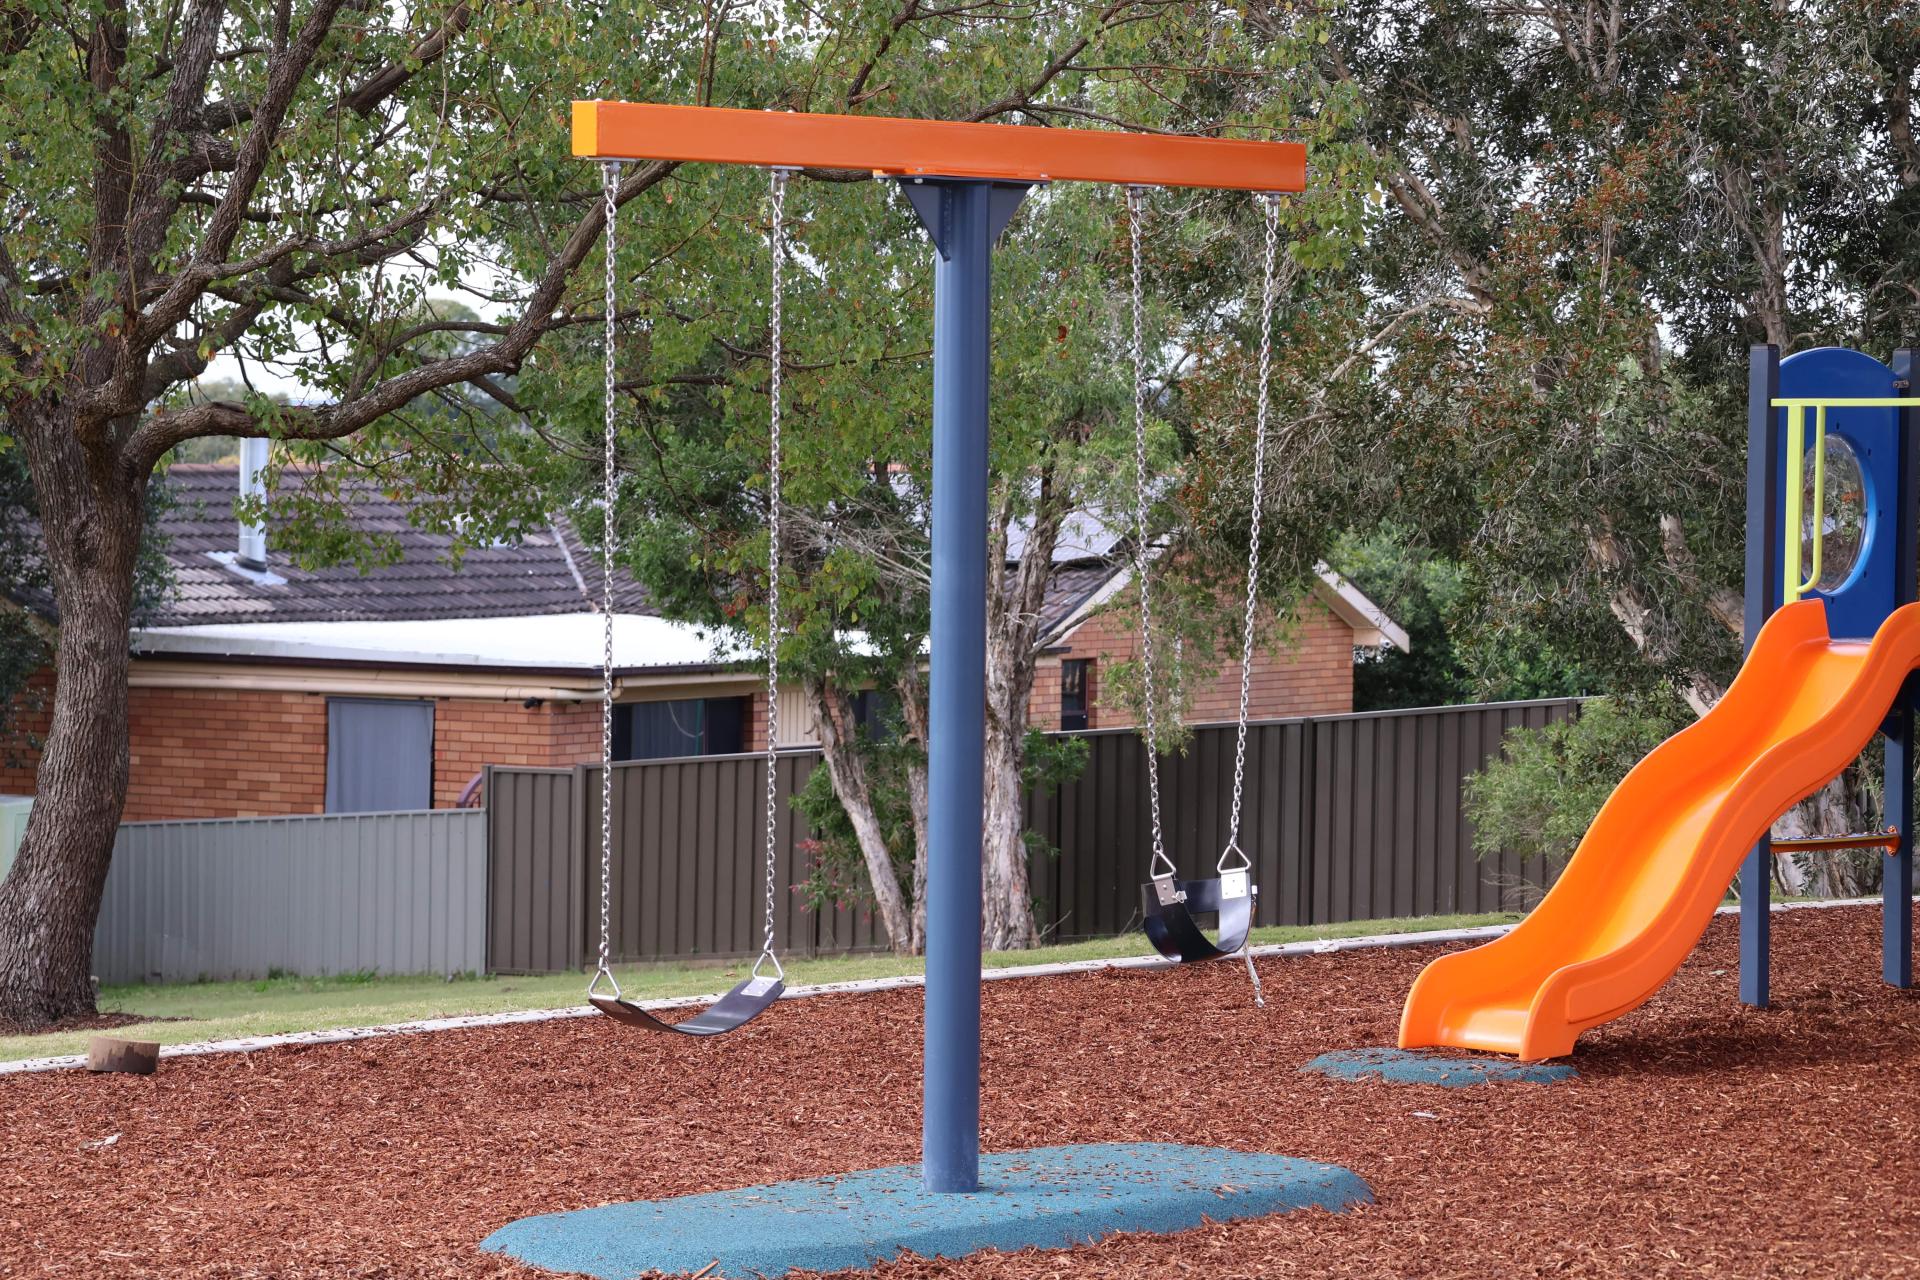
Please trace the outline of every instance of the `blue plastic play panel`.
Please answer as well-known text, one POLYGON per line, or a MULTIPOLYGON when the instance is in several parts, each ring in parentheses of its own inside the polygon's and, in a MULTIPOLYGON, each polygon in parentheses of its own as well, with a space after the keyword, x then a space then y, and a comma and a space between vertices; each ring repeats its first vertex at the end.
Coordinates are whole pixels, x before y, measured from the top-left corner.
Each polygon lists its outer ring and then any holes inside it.
POLYGON ((922 1190, 920 1166, 911 1165, 674 1198, 612 1205, 521 1219, 494 1232, 481 1246, 544 1269, 621 1280, 651 1271, 686 1274, 718 1262, 707 1275, 733 1278, 864 1267, 908 1251, 923 1256, 960 1257, 982 1249, 1064 1248, 1123 1231, 1175 1232, 1214 1222, 1266 1216, 1314 1206, 1336 1211, 1372 1201, 1366 1182, 1342 1167, 1288 1157, 1173 1144, 1101 1144, 1051 1147, 982 1156, 980 1192, 939 1196, 922 1190))
POLYGON ((1346 1080, 1378 1079, 1394 1083, 1432 1084, 1447 1087, 1464 1087, 1486 1083, 1509 1082, 1549 1083, 1574 1078, 1578 1072, 1569 1064, 1521 1063, 1501 1058, 1465 1058, 1389 1048, 1371 1048, 1322 1053, 1302 1069, 1346 1080))

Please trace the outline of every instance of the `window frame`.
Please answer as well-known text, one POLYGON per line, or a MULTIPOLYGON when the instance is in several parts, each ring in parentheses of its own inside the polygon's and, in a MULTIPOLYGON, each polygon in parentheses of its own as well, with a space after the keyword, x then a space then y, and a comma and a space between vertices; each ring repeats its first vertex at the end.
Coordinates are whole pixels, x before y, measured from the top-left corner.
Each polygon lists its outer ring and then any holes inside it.
POLYGON ((1060 686, 1059 729, 1063 732, 1082 732, 1091 729, 1093 705, 1092 692, 1096 659, 1091 658, 1062 658, 1061 663, 1060 686), (1077 694, 1078 708, 1071 708, 1069 702, 1070 692, 1077 694), (1069 669, 1075 673, 1077 680, 1069 682, 1069 669))

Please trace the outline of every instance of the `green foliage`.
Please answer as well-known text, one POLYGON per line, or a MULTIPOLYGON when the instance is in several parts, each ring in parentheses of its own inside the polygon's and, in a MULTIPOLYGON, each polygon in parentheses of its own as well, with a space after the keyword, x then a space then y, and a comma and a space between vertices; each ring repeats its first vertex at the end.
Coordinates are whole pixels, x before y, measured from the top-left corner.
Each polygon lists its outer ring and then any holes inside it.
MULTIPOLYGON (((845 909, 870 912, 874 905, 872 884, 852 823, 833 788, 828 769, 824 765, 814 768, 805 786, 791 798, 793 808, 815 834, 803 847, 813 860, 807 877, 795 887, 807 907, 818 912, 845 909)), ((908 794, 907 761, 912 748, 896 738, 878 741, 862 733, 858 749, 865 755, 873 808, 898 877, 910 900, 916 843, 908 794)))
MULTIPOLYGON (((1075 780, 1081 775, 1090 756, 1091 746, 1084 737, 1066 734, 1055 734, 1031 728, 1024 737, 1022 779, 1028 789, 1043 791, 1059 787, 1075 780)), ((1042 832, 1029 828, 1022 834, 1029 857, 1057 858, 1060 851, 1042 832)))
POLYGON ((1084 737, 1066 734, 1054 734, 1031 728, 1025 738, 1022 780, 1029 787, 1039 789, 1054 788, 1076 780, 1083 771, 1090 756, 1090 745, 1084 737))
MULTIPOLYGON (((1364 245, 1336 269, 1307 276, 1285 322, 1288 454, 1333 460, 1288 464, 1276 505, 1295 500, 1327 521, 1378 511, 1461 576, 1446 622, 1456 661, 1478 684, 1524 653, 1556 655, 1533 679, 1550 686, 1564 666, 1582 688, 1622 693, 1669 689, 1707 705, 1738 669, 1743 544, 1745 344, 1770 339, 1791 349, 1840 341, 1885 355, 1920 318, 1904 275, 1920 253, 1911 207, 1920 196, 1920 163, 1907 106, 1920 57, 1920 28, 1881 5, 1646 4, 1626 24, 1586 23, 1558 12, 1419 0, 1356 0, 1333 11, 1299 93, 1356 103, 1351 123, 1368 158, 1364 245)), ((1442 653, 1416 671, 1372 673, 1430 696, 1456 685, 1460 674, 1442 653)), ((1223 485, 1246 468, 1225 463, 1223 485)))
POLYGON ((1466 782, 1463 807, 1473 824, 1475 852, 1484 857, 1504 850, 1526 857, 1543 857, 1555 868, 1569 858, 1607 798, 1632 766, 1689 720, 1685 709, 1669 699, 1600 698, 1589 701, 1577 717, 1537 729, 1514 729, 1507 734, 1503 754, 1466 782))
MULTIPOLYGON (((870 910, 873 905, 871 880, 851 823, 823 765, 816 768, 792 801, 793 808, 815 834, 806 846, 813 859, 812 869, 797 890, 811 910, 849 909, 870 910)), ((859 729, 856 744, 865 760, 874 810, 893 860, 894 871, 911 903, 915 840, 909 796, 909 765, 922 761, 919 748, 903 735, 896 711, 875 732, 859 729)), ((1085 738, 1029 730, 1025 737, 1022 780, 1029 788, 1057 787, 1080 776, 1091 751, 1085 738)), ((1025 834, 1030 852, 1051 856, 1057 853, 1036 831, 1025 834)))
POLYGON ((1387 521, 1365 536, 1348 533, 1331 552, 1332 563, 1408 632, 1410 648, 1357 656, 1354 671, 1354 710, 1361 711, 1579 695, 1592 691, 1597 679, 1546 636, 1536 637, 1535 643, 1487 642, 1477 638, 1473 609, 1485 592, 1461 562, 1418 545, 1413 530, 1387 521))

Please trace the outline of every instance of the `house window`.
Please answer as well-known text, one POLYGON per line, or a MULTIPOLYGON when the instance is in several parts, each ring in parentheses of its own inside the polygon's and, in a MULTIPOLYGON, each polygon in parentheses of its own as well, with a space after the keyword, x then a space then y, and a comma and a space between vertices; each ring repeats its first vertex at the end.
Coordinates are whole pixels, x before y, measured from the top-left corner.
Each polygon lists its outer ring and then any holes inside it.
POLYGON ((330 813, 385 812, 431 809, 433 805, 434 704, 430 701, 383 699, 328 698, 325 810, 330 813))
POLYGON ((615 707, 613 752, 615 760, 643 760, 740 753, 746 749, 745 729, 752 699, 732 697, 724 698, 671 700, 624 704, 615 707))
POLYGON ((1060 729, 1064 731, 1085 730, 1089 727, 1089 714, 1091 698, 1093 659, 1066 659, 1061 662, 1061 702, 1060 729))
POLYGON ((890 692, 868 688, 854 694, 851 701, 855 727, 873 742, 884 742, 891 739, 897 714, 897 701, 890 692))

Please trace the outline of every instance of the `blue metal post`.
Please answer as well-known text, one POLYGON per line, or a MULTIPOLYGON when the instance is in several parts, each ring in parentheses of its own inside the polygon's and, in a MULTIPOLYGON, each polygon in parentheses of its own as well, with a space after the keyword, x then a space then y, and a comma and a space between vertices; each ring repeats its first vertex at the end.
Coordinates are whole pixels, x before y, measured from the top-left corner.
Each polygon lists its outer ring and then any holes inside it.
MULTIPOLYGON (((1883 864, 1883 981, 1898 988, 1912 987, 1912 906, 1914 854, 1914 743, 1916 688, 1920 680, 1909 678, 1888 720, 1884 778, 1885 820, 1900 831, 1899 848, 1883 864)), ((1920 410, 1906 405, 1897 411, 1899 475, 1896 511, 1895 604, 1902 605, 1915 601, 1920 575, 1920 410)), ((1905 346, 1895 353, 1892 365, 1898 395, 1915 395, 1916 351, 1905 346)))
POLYGON ((1902 989, 1912 985, 1912 896, 1914 784, 1914 744, 1913 681, 1908 681, 1885 726, 1885 821, 1899 830, 1900 840, 1894 856, 1883 859, 1883 981, 1902 989))
POLYGON ((929 736, 929 843, 923 1085, 923 1184, 932 1192, 973 1192, 979 1187, 980 1008, 987 539, 991 257, 993 241, 1026 190, 1025 185, 961 180, 910 180, 903 185, 937 248, 933 374, 933 481, 929 736))
MULTIPOLYGON (((1779 412, 1770 403, 1778 396, 1780 356, 1777 346, 1756 344, 1749 351, 1749 442, 1745 579, 1744 642, 1749 652, 1767 618, 1780 605, 1784 586, 1784 556, 1780 498, 1783 481, 1778 465, 1780 446, 1779 412)), ((1740 915, 1740 1000, 1747 1005, 1766 1008, 1770 998, 1770 902, 1772 855, 1768 838, 1763 836, 1746 858, 1741 874, 1740 915)))

